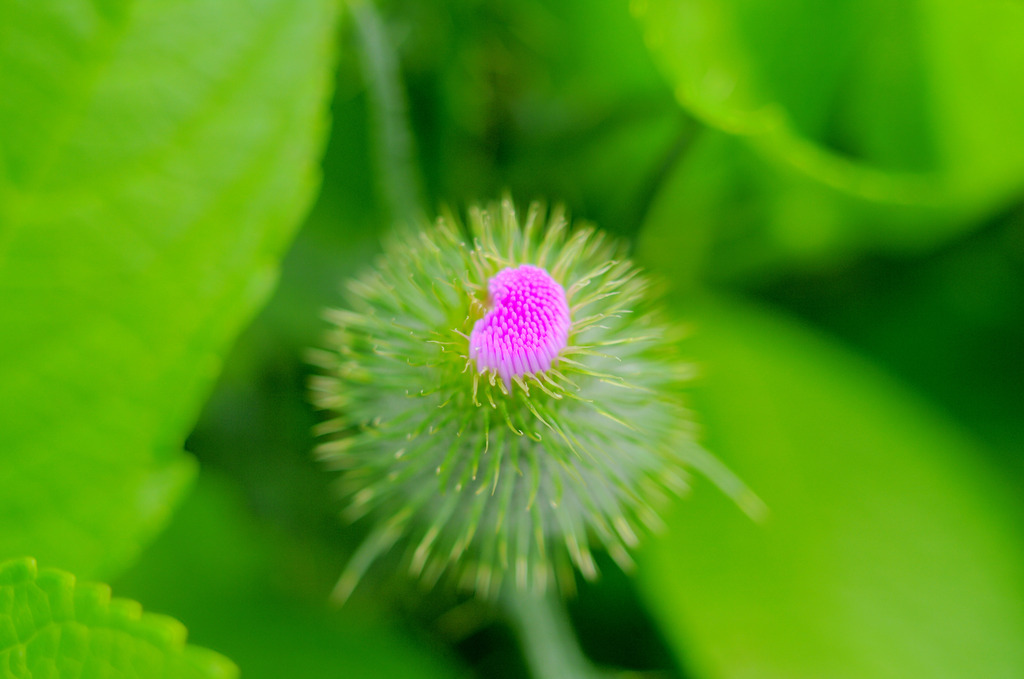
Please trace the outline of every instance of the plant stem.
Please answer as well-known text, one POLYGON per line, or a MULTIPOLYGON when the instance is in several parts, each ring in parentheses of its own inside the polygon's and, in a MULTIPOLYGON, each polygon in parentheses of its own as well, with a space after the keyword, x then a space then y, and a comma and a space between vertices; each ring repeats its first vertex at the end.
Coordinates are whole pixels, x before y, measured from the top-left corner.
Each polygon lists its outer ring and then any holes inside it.
POLYGON ((368 89, 368 100, 373 130, 377 183, 393 219, 410 224, 422 213, 422 186, 416 158, 415 144, 408 116, 408 105, 400 71, 399 59, 381 18, 372 2, 361 0, 354 0, 350 5, 365 83, 368 89))
POLYGON ((586 658, 579 646, 561 599, 555 594, 542 594, 512 591, 503 597, 503 605, 510 623, 517 633, 523 653, 534 679, 597 679, 604 676, 586 658))

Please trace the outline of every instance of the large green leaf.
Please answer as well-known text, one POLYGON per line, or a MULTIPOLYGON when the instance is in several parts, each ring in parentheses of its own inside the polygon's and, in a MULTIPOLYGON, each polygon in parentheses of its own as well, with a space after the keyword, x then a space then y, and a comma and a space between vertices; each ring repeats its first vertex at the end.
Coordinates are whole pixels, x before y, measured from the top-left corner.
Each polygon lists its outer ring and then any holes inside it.
POLYGON ((334 5, 328 0, 147 2, 66 0, 42 3, 0 0, 0 205, 0 555, 30 554, 90 578, 122 567, 161 524, 193 473, 194 463, 180 448, 231 340, 271 289, 280 257, 315 187, 315 160, 324 136, 334 5))
POLYGON ((641 555, 640 582, 665 631, 683 657, 709 677, 848 677, 852 679, 924 677, 1024 677, 1024 549, 1015 530, 1019 516, 1006 507, 1004 489, 981 469, 978 449, 946 421, 871 366, 790 323, 746 307, 718 303, 691 310, 696 332, 692 348, 706 373, 694 404, 708 427, 707 443, 766 501, 771 513, 762 525, 749 520, 704 483, 668 517, 669 533, 641 555))
POLYGON ((185 644, 186 629, 174 619, 142 612, 138 603, 112 598, 108 586, 96 584, 77 584, 72 574, 56 570, 38 570, 33 559, 18 559, 0 563, 0 676, 4 679, 27 679, 43 677, 77 677, 84 679, 230 679, 238 676, 237 668, 228 660, 213 652, 185 644))
MULTIPOLYGON (((662 60, 680 102, 707 123, 745 141, 745 148, 732 151, 732 182, 758 186, 742 198, 761 206, 761 218, 748 221, 746 228, 772 241, 782 253, 811 249, 828 254, 866 247, 925 247, 978 222, 977 216, 1005 204, 1024 188, 1024 90, 1018 85, 1024 77, 1024 11, 1019 4, 1000 0, 962 3, 945 0, 850 0, 828 3, 794 0, 766 3, 744 0, 645 0, 632 3, 644 26, 648 43, 662 60), (818 219, 799 221, 810 211, 818 219)), ((717 226, 733 224, 723 217, 717 226)))

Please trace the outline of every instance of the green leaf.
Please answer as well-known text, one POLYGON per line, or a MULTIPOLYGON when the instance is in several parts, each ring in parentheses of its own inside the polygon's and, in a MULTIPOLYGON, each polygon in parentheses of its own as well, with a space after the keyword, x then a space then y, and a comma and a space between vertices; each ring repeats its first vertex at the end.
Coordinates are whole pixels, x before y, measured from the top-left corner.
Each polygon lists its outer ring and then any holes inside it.
POLYGON ((799 255, 810 249, 826 255, 869 247, 918 248, 935 244, 977 223, 977 217, 1004 205, 1024 189, 1024 91, 1016 85, 1024 78, 1024 13, 1019 4, 994 0, 963 4, 949 0, 860 0, 838 3, 786 0, 767 4, 742 0, 641 0, 632 4, 643 25, 648 42, 665 67, 680 102, 708 124, 744 140, 732 181, 758 187, 745 201, 758 203, 766 219, 745 222, 747 230, 799 255), (798 222, 794 205, 820 218, 798 222))
POLYGON ((75 576, 63 571, 50 569, 38 570, 35 560, 24 558, 0 563, 0 676, 4 679, 28 679, 34 677, 62 677, 138 679, 230 679, 238 676, 237 668, 227 659, 210 651, 185 644, 186 630, 178 621, 168 617, 144 613, 136 602, 112 598, 109 586, 97 584, 76 584, 75 576))
POLYGON ((981 468, 982 453, 955 428, 874 367, 789 322, 743 306, 716 303, 690 310, 696 332, 692 348, 706 374, 693 403, 708 428, 707 443, 765 500, 771 513, 761 525, 751 521, 705 484, 698 484, 693 499, 678 504, 668 520, 669 533, 641 555, 640 584, 676 651, 708 677, 846 677, 862 679, 920 677, 1024 677, 1024 551, 1017 528, 1019 515, 1007 508, 1005 489, 981 468))
POLYGON ((0 465, 0 555, 28 554, 91 578, 120 570, 158 529, 194 473, 194 462, 180 450, 231 341, 272 289, 280 257, 306 207, 316 183, 315 164, 325 132, 324 102, 330 73, 334 7, 332 2, 205 0, 185 3, 69 0, 41 3, 0 0, 0 207, 0 465))

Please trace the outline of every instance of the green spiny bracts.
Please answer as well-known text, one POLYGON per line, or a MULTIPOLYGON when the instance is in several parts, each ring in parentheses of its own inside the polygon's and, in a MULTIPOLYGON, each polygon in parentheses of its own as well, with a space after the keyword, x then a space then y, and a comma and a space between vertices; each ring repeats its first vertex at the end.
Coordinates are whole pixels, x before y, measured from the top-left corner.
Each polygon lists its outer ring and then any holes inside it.
POLYGON ((452 214, 432 225, 391 239, 374 268, 348 284, 348 309, 327 312, 334 329, 315 360, 327 373, 313 381, 314 403, 337 416, 321 424, 320 458, 342 472, 349 521, 372 513, 376 526, 351 560, 335 591, 343 601, 372 562, 399 542, 406 550, 410 570, 431 584, 448 571, 461 585, 484 595, 495 594, 507 573, 519 588, 573 587, 573 564, 588 579, 598 574, 591 549, 604 549, 625 569, 642 530, 658 527, 657 506, 687 488, 687 467, 699 467, 733 492, 743 488, 692 441, 691 418, 678 399, 692 367, 678 358, 679 329, 665 321, 652 303, 651 282, 624 256, 623 248, 590 226, 572 230, 560 210, 549 215, 535 203, 521 225, 509 200, 485 210, 471 209, 468 233, 452 214))

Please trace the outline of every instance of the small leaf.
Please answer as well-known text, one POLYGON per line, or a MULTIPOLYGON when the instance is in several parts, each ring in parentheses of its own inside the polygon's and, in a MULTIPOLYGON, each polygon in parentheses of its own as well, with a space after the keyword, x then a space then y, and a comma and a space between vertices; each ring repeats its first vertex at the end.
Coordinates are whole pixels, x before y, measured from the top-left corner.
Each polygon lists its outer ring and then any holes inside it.
POLYGON ((23 558, 0 563, 0 678, 5 679, 28 679, 32 677, 80 677, 84 679, 194 679, 231 679, 238 676, 237 668, 227 659, 211 651, 185 644, 186 630, 178 621, 164 616, 143 613, 138 603, 121 599, 112 599, 109 587, 99 584, 76 584, 75 576, 63 571, 48 569, 38 570, 34 559, 23 558))
POLYGON ((785 321, 743 306, 713 303, 691 311, 696 331, 692 346, 706 375, 693 403, 708 427, 707 443, 764 499, 771 513, 762 524, 753 523, 704 484, 668 518, 669 533, 640 556, 640 583, 676 651, 710 677, 762 677, 939 678, 1024 676, 1024 549, 1002 486, 977 463, 985 457, 961 433, 872 366, 785 321))
POLYGON ((315 164, 324 133, 324 104, 331 64, 334 2, 203 0, 188 3, 66 0, 42 3, 0 0, 0 211, 0 556, 32 555, 85 576, 109 575, 122 568, 158 529, 194 473, 194 462, 180 450, 233 338, 265 298, 274 282, 278 261, 315 187, 315 164))

